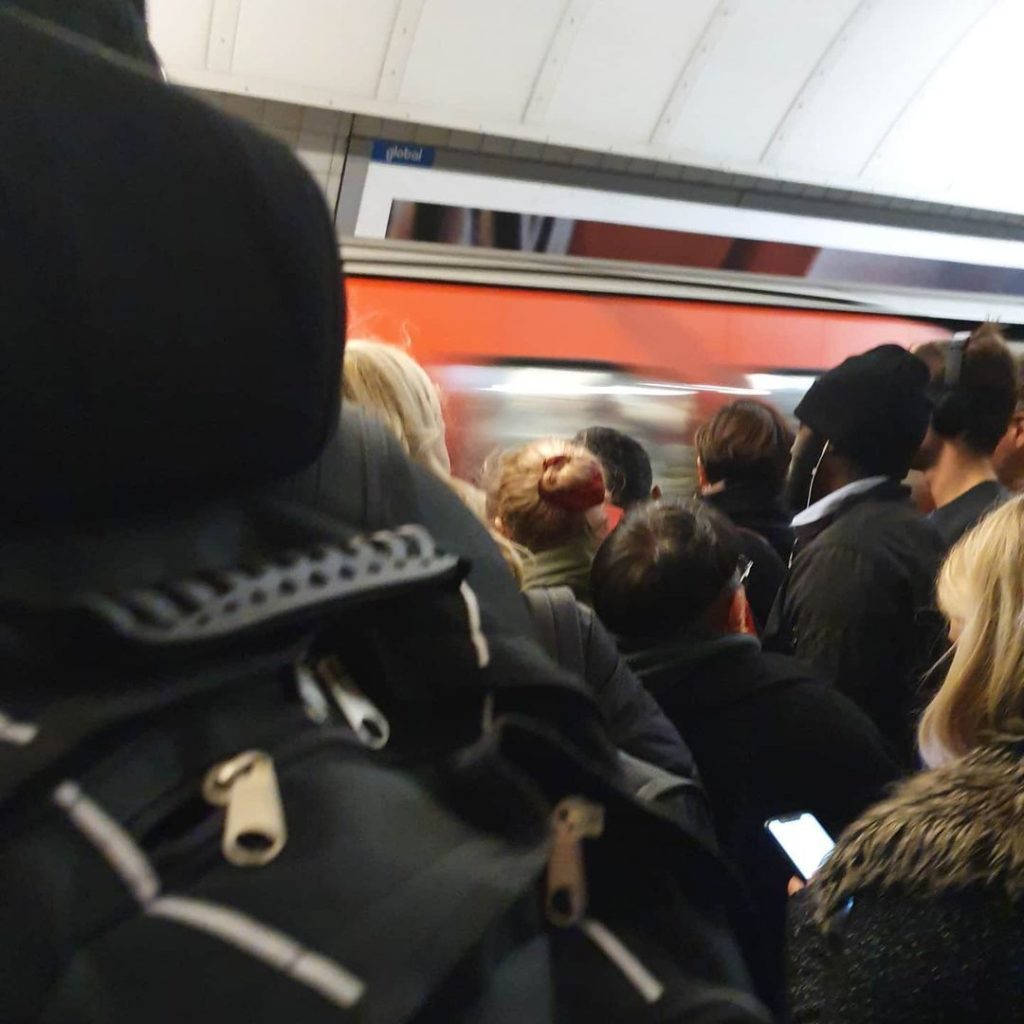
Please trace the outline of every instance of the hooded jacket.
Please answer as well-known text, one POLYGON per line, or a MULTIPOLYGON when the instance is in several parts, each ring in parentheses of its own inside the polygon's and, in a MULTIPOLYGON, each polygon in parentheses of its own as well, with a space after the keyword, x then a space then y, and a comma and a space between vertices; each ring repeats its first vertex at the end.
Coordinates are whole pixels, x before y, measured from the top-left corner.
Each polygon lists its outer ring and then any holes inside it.
POLYGON ((841 1021, 845 1024, 954 1024, 1024 1021, 1024 815, 1020 809, 1024 783, 1024 746, 1019 737, 997 737, 959 761, 908 780, 890 799, 874 807, 849 829, 810 887, 793 900, 790 943, 793 1021, 801 1023, 841 1021))
POLYGON ((890 478, 867 489, 853 494, 820 519, 799 528, 790 575, 779 594, 766 631, 766 643, 771 649, 793 653, 862 707, 905 762, 913 760, 912 723, 923 700, 922 679, 939 654, 944 627, 934 605, 934 584, 943 550, 940 536, 919 516, 909 499, 909 490, 890 478))

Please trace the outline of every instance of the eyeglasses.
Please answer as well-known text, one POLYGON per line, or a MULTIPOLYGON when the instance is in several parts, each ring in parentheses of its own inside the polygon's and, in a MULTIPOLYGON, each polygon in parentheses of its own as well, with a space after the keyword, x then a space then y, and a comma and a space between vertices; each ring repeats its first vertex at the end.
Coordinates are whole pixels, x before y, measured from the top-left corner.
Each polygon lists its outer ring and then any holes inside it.
POLYGON ((744 585, 750 574, 754 566, 754 562, 745 556, 741 555, 738 560, 736 569, 733 575, 733 586, 737 588, 744 585))

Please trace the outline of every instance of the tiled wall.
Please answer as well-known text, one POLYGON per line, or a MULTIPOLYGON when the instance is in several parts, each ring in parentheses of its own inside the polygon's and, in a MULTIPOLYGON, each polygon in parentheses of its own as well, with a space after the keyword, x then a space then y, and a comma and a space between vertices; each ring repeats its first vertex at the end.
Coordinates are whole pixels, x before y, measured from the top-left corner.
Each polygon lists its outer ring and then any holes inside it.
POLYGON ((895 198, 878 194, 859 194, 773 179, 752 178, 715 170, 637 159, 590 150, 575 149, 391 120, 226 93, 192 90, 205 100, 268 131, 290 147, 306 165, 323 190, 330 209, 336 211, 346 157, 351 139, 387 138, 435 146, 449 152, 448 167, 498 175, 509 173, 509 164, 538 170, 546 180, 624 191, 666 195, 693 201, 933 230, 1019 239, 1024 238, 1024 216, 895 198), (460 167, 459 160, 472 163, 472 167, 460 167))
POLYGON ((231 94, 194 90, 200 97, 231 114, 245 119, 276 137, 291 148, 305 165, 323 190, 328 204, 333 211, 337 201, 353 117, 346 113, 231 94))

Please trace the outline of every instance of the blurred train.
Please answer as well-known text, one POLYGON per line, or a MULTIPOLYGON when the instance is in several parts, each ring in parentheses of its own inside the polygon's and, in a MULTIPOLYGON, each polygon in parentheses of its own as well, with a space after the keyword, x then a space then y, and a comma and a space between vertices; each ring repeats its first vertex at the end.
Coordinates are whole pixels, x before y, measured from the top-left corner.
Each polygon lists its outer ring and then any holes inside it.
POLYGON ((345 246, 349 335, 403 344, 432 372, 445 397, 453 465, 457 473, 472 480, 489 452, 541 436, 569 436, 591 424, 614 425, 639 438, 650 450, 658 481, 667 493, 692 493, 694 482, 693 432, 721 404, 741 396, 765 398, 789 414, 816 374, 851 354, 888 341, 906 345, 949 335, 950 325, 935 320, 881 313, 878 302, 832 289, 801 287, 791 280, 766 278, 742 282, 712 275, 598 261, 492 253, 431 246, 357 242, 345 246))

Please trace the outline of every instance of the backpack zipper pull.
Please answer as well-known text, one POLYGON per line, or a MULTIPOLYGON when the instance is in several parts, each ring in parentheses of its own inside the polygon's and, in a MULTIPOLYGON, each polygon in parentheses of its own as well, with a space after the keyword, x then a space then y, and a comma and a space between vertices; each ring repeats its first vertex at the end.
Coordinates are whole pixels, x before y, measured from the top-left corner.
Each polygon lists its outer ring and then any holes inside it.
POLYGON ((226 808, 222 836, 222 851, 228 863, 242 867, 259 867, 272 862, 284 847, 287 837, 286 825, 273 758, 261 751, 254 750, 244 752, 212 767, 206 774, 203 785, 203 797, 211 804, 226 808))
POLYGON ((581 797, 566 797, 555 807, 552 816, 553 844, 548 864, 546 902, 546 916, 551 923, 559 927, 570 927, 582 920, 586 911, 587 899, 586 876, 581 842, 586 838, 598 838, 604 830, 604 808, 581 797))
POLYGON ((316 675, 325 685, 351 728, 363 745, 376 751, 386 746, 390 737, 390 725, 386 717, 359 688, 342 666, 336 657, 331 656, 320 659, 315 666, 316 675))

